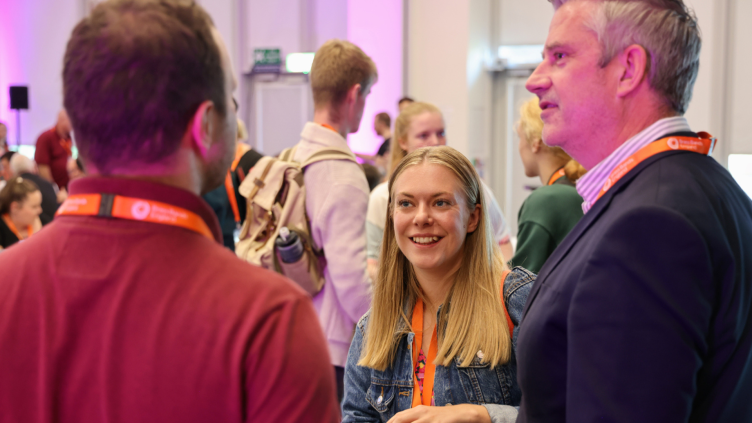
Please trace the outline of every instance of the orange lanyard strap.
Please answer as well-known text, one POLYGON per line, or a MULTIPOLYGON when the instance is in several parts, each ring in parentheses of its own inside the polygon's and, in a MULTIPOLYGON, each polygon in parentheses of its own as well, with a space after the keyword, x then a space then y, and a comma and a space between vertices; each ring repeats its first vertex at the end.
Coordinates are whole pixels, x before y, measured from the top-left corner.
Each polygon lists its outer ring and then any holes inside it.
POLYGON ((61 139, 60 144, 66 151, 68 157, 72 156, 72 147, 73 145, 72 140, 62 140, 61 139))
POLYGON ((82 194, 80 195, 71 195, 59 208, 56 215, 95 216, 110 217, 168 225, 180 227, 196 232, 214 241, 214 236, 205 221, 195 213, 185 209, 160 202, 109 194, 82 194))
MULTIPOLYGON (((421 391, 415 371, 414 367, 418 360, 419 352, 423 347, 423 329, 424 307, 422 299, 418 298, 414 307, 411 324, 415 334, 412 348, 414 388, 412 406, 413 408, 422 405, 430 406, 433 394, 434 379, 435 373, 435 361, 438 349, 437 332, 436 326, 434 326, 431 342, 426 358, 426 365, 424 371, 423 390, 421 391)), ((513 335, 514 326, 513 322, 503 301, 503 293, 502 296, 502 304, 510 333, 510 340, 513 335)), ((502 287, 504 281, 511 271, 507 268, 502 274, 502 287)))
POLYGON ((612 171, 598 195, 596 201, 600 198, 625 175, 645 160, 657 154, 667 151, 688 151, 708 155, 712 154, 713 149, 716 143, 716 138, 705 132, 700 132, 698 137, 687 137, 679 136, 667 137, 654 142, 644 147, 633 154, 623 161, 612 171))
MULTIPOLYGON (((19 241, 24 239, 21 235, 17 228, 10 218, 8 214, 2 214, 2 218, 5 223, 11 231, 18 239, 19 241)), ((27 238, 33 234, 33 226, 29 225, 27 228, 27 238)))
MULTIPOLYGON (((421 391, 414 368, 412 369, 414 381, 414 389, 412 407, 423 405, 430 406, 433 394, 434 379, 435 373, 435 361, 438 349, 436 325, 434 327, 431 342, 426 358, 426 365, 424 371, 423 390, 421 391)), ((418 359, 418 352, 423 346, 423 325, 424 309, 422 299, 418 298, 414 308, 412 319, 412 327, 415 334, 413 349, 413 364, 417 363, 418 359)))
POLYGON ((236 223, 240 223, 240 215, 236 196, 233 183, 232 184, 231 174, 232 173, 228 172, 225 181, 225 186, 227 193, 228 198, 231 206, 236 223))
POLYGON ((566 175, 564 168, 561 168, 552 175, 548 182, 547 186, 553 185, 558 179, 566 175))

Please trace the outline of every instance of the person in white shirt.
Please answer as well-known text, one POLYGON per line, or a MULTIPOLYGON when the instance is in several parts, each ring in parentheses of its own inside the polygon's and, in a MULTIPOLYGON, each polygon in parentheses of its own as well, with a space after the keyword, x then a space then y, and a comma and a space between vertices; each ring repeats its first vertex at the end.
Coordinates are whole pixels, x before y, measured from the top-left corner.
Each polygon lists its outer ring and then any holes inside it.
MULTIPOLYGON (((337 380, 338 394, 341 401, 343 393, 344 367, 356 323, 369 310, 371 298, 370 282, 366 268, 366 250, 365 219, 368 202, 369 189, 364 173, 356 162, 345 160, 326 160, 312 164, 305 169, 304 178, 306 189, 306 210, 310 223, 311 234, 317 247, 323 249, 326 260, 324 288, 313 299, 328 345, 337 380)), ((310 74, 314 105, 314 120, 306 124, 293 159, 301 163, 318 151, 328 148, 350 151, 346 138, 348 134, 358 131, 367 96, 378 77, 375 64, 359 47, 347 41, 329 40, 315 54, 310 74)))

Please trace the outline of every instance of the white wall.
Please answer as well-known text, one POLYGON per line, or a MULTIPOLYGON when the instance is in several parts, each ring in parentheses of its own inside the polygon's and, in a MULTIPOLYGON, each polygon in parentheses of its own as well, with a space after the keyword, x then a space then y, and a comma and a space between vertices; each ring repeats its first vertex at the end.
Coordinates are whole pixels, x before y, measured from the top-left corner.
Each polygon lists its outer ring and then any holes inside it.
POLYGON ((470 150, 469 141, 468 122, 469 99, 467 78, 470 25, 470 2, 453 0, 410 0, 408 14, 408 95, 416 100, 433 103, 442 110, 445 120, 448 144, 467 155, 470 150))

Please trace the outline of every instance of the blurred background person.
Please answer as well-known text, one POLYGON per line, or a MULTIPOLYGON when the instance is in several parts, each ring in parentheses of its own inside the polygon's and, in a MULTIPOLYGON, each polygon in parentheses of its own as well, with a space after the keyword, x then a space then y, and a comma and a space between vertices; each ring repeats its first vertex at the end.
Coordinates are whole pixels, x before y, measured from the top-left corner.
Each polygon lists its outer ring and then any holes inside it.
POLYGON ((9 148, 7 140, 7 126, 4 122, 0 122, 0 156, 10 150, 9 149, 9 148))
POLYGON ((68 160, 67 169, 69 177, 69 181, 71 181, 85 176, 85 172, 83 163, 80 158, 74 159, 72 158, 68 160))
POLYGON ((414 103, 416 101, 415 100, 407 96, 401 98, 398 102, 398 110, 401 114, 403 110, 408 106, 414 103))
MULTIPOLYGON (((406 107, 397 118, 395 125, 395 133, 392 140, 390 165, 390 169, 394 169, 406 155, 422 147, 446 145, 445 128, 444 121, 441 111, 435 106, 429 103, 415 102, 406 107)), ((388 185, 386 182, 374 188, 369 197, 366 227, 367 241, 367 260, 370 278, 375 281, 381 247, 389 198, 388 185)), ((498 244, 505 259, 511 258, 513 252, 508 228, 500 208, 493 194, 486 184, 481 181, 487 201, 488 211, 495 239, 498 244)))
POLYGON ((40 191, 42 200, 41 204, 42 212, 40 215, 40 219, 43 225, 50 223, 53 219, 58 208, 59 204, 60 193, 56 192, 54 185, 39 175, 38 176, 36 164, 29 158, 22 154, 18 153, 12 156, 10 163, 11 178, 20 177, 33 183, 40 191))
POLYGON ((61 110, 58 115, 55 127, 48 130, 41 134, 37 140, 34 158, 38 166, 40 176, 49 181, 56 184, 60 190, 66 189, 69 181, 67 166, 68 159, 72 156, 72 151, 73 143, 71 137, 71 125, 67 114, 65 110, 61 110))
POLYGON ((10 179, 0 193, 0 250, 27 239, 42 228, 42 224, 39 218, 42 211, 42 195, 37 186, 32 182, 19 177, 10 179))
POLYGON ((534 96, 521 107, 521 117, 516 129, 519 139, 519 153, 523 163, 526 177, 539 177, 543 186, 534 190, 520 208, 518 218, 518 240, 515 254, 512 259, 512 265, 523 267, 537 273, 550 255, 583 216, 582 205, 583 200, 575 188, 575 182, 587 171, 560 148, 547 146, 542 140, 543 123, 538 98, 534 96))
POLYGON ((4 187, 7 181, 11 179, 12 175, 10 168, 10 160, 16 153, 12 151, 7 151, 0 156, 0 190, 4 187))
POLYGON ((391 118, 388 113, 382 112, 375 115, 373 129, 378 136, 382 138, 382 142, 375 155, 367 155, 359 153, 355 153, 357 157, 368 161, 381 170, 382 174, 386 175, 387 165, 389 160, 389 156, 392 133, 391 130, 391 118))

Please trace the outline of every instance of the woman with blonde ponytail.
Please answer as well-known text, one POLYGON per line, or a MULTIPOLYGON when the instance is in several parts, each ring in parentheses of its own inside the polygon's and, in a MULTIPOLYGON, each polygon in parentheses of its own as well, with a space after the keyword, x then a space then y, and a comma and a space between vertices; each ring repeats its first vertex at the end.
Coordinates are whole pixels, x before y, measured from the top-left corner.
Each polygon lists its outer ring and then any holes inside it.
POLYGON ((405 421, 494 422, 515 421, 521 393, 516 381, 516 361, 514 348, 521 314, 534 278, 533 274, 520 268, 506 269, 492 232, 486 205, 487 200, 478 175, 469 160, 449 146, 418 148, 398 163, 389 178, 386 220, 377 278, 374 282, 372 308, 359 322, 349 351, 345 372, 345 395, 343 401, 343 422, 405 421))
POLYGON ((583 200, 574 188, 575 182, 587 171, 560 148, 547 146, 542 139, 543 124, 538 98, 534 97, 521 106, 521 118, 517 125, 517 131, 519 139, 519 151, 527 177, 539 177, 543 185, 535 190, 523 203, 518 216, 518 239, 516 252, 511 262, 537 273, 554 250, 583 216, 581 205, 583 200))

